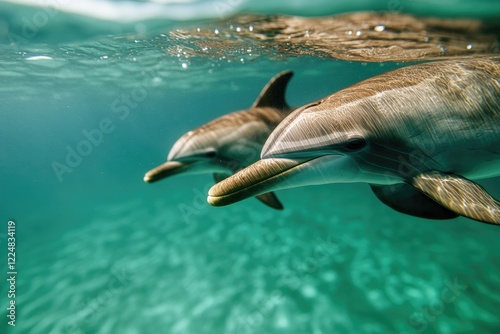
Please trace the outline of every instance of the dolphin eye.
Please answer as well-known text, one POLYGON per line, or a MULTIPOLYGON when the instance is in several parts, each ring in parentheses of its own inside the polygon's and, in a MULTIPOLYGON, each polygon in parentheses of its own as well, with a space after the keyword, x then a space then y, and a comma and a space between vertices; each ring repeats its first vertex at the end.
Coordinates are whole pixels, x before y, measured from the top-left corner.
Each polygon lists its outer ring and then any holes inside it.
POLYGON ((357 151, 365 147, 366 145, 366 141, 365 139, 360 137, 356 137, 348 140, 345 147, 348 151, 357 151))

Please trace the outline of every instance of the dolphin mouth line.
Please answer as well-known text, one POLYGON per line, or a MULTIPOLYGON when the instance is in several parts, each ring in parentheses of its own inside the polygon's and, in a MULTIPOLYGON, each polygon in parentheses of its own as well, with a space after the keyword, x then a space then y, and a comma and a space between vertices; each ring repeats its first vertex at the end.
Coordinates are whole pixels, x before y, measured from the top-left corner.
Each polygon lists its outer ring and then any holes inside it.
POLYGON ((222 181, 213 186, 209 191, 207 199, 208 203, 214 206, 224 206, 267 192, 273 186, 286 182, 285 175, 298 172, 305 164, 316 158, 303 159, 269 158, 260 160, 255 163, 222 181))

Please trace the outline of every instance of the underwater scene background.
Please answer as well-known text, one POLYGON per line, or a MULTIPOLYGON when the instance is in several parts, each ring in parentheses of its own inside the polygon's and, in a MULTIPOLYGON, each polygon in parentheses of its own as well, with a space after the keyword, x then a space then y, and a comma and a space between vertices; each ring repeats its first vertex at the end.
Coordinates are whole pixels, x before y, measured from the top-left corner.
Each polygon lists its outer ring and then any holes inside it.
MULTIPOLYGON (((0 2, 0 247, 2 275, 0 333, 499 333, 500 327, 499 307, 500 263, 499 228, 463 218, 444 221, 425 220, 397 213, 379 202, 366 184, 337 184, 291 189, 277 192, 286 209, 275 212, 253 199, 218 209, 206 204, 207 191, 213 183, 211 175, 176 176, 151 185, 143 182, 144 172, 165 161, 169 148, 182 134, 224 114, 250 107, 271 76, 288 69, 295 72, 286 95, 291 106, 306 104, 369 77, 416 62, 453 56, 498 53, 499 1, 324 1, 167 0, 159 1, 49 1, 19 0, 0 2), (330 49, 317 43, 295 41, 275 15, 279 14, 318 17, 363 10, 396 14, 482 20, 488 28, 468 31, 453 28, 439 33, 437 53, 413 54, 396 60, 374 61, 361 52, 352 53, 353 47, 330 49), (10 221, 15 222, 15 276, 8 263, 10 221), (261 28, 269 22, 280 22, 274 30, 261 28), (14 323, 8 308, 15 301, 14 323)), ((338 44, 362 46, 369 39, 352 41, 351 36, 366 36, 368 28, 361 26, 343 32, 349 39, 338 44)), ((500 180, 493 179, 480 182, 493 196, 500 197, 500 180)))

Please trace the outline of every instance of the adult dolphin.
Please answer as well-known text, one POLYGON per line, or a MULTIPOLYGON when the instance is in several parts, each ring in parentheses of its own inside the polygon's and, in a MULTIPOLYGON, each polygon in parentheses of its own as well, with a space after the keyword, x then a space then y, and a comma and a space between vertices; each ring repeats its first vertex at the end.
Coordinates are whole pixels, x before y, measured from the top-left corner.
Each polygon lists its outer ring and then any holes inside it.
POLYGON ((341 182, 365 182, 370 184, 377 197, 395 210, 415 216, 437 219, 453 218, 459 215, 487 223, 500 224, 500 203, 472 180, 500 176, 500 57, 443 61, 410 66, 368 79, 295 111, 281 123, 270 136, 263 148, 261 160, 211 188, 207 200, 213 205, 226 205, 263 192, 305 185, 341 182))
MULTIPOLYGON (((249 109, 231 113, 218 118, 198 128, 188 132, 178 139, 171 149, 165 163, 147 172, 144 177, 144 181, 150 183, 177 174, 212 173, 216 183, 244 167, 248 166, 258 160, 264 143, 270 134, 275 128, 292 110, 286 102, 285 95, 287 84, 293 75, 292 71, 284 71, 272 78, 262 91, 257 99, 249 109)), ((256 197, 261 201, 274 209, 283 209, 282 205, 273 193, 265 193, 256 197)))

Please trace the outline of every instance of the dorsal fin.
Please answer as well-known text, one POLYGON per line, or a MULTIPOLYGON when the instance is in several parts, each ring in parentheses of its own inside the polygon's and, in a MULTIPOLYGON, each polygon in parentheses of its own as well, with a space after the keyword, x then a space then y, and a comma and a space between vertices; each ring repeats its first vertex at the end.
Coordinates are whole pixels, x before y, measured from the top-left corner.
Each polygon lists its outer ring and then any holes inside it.
POLYGON ((282 110, 289 109, 291 108, 288 105, 285 100, 285 94, 287 85, 290 79, 293 75, 292 71, 287 70, 280 73, 273 77, 265 87, 264 87, 259 96, 252 106, 252 108, 261 107, 270 107, 282 110))

